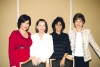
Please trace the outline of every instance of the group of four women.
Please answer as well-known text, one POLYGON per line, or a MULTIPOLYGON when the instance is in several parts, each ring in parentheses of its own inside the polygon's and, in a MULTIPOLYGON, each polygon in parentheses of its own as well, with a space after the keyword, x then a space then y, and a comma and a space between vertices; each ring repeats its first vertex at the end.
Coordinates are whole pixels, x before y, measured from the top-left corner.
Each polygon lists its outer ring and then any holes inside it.
POLYGON ((49 63, 49 66, 52 67, 73 67, 73 58, 75 61, 74 67, 89 67, 89 61, 91 60, 91 56, 88 47, 89 42, 94 49, 100 58, 100 49, 97 44, 94 40, 91 34, 89 29, 84 29, 83 26, 85 22, 85 18, 83 14, 82 13, 78 13, 74 15, 73 19, 73 23, 75 27, 74 29, 69 31, 69 36, 67 33, 63 33, 63 31, 65 28, 65 23, 62 17, 58 17, 53 21, 52 26, 53 31, 50 35, 46 33, 48 32, 48 27, 47 22, 43 19, 39 19, 36 23, 35 29, 36 33, 31 35, 28 31, 30 26, 31 26, 31 19, 28 15, 24 14, 19 17, 17 25, 18 29, 19 30, 14 30, 11 34, 9 38, 9 53, 10 67, 20 67, 20 62, 23 62, 29 59, 30 58, 33 67, 45 67, 45 63, 49 63))

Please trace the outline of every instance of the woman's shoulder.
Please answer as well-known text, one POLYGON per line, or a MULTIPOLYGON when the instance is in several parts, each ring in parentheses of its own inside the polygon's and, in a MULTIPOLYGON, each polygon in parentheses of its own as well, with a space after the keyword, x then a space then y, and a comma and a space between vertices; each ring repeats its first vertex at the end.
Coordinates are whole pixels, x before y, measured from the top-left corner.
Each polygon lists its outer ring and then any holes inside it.
POLYGON ((77 30, 73 29, 71 29, 70 28, 69 33, 75 32, 77 30))
POLYGON ((11 35, 19 33, 18 32, 18 30, 13 30, 11 33, 11 35))
POLYGON ((30 35, 32 34, 30 32, 26 32, 30 35))
POLYGON ((18 30, 13 30, 10 35, 9 37, 17 37, 18 33, 18 30))
POLYGON ((34 34, 32 34, 31 37, 32 40, 36 40, 38 38, 38 34, 36 33, 34 34))
POLYGON ((89 34, 90 30, 91 29, 83 29, 84 32, 88 32, 89 34))
POLYGON ((55 33, 53 32, 51 33, 49 34, 52 35, 55 33))
POLYGON ((31 37, 35 37, 39 34, 36 33, 34 34, 32 34, 31 37))
POLYGON ((45 33, 45 36, 50 37, 51 37, 51 35, 47 33, 45 33))
POLYGON ((69 35, 66 33, 61 33, 64 35, 69 35))
MULTIPOLYGON (((89 29, 84 29, 83 27, 82 31, 89 32, 91 30, 89 29)), ((76 32, 76 29, 71 29, 73 30, 69 30, 69 33, 76 32)))
POLYGON ((18 32, 18 30, 14 30, 11 32, 16 33, 18 32))
POLYGON ((44 37, 50 39, 52 39, 52 35, 51 35, 47 33, 45 33, 44 37))
POLYGON ((63 33, 61 34, 65 37, 69 35, 67 33, 63 33))

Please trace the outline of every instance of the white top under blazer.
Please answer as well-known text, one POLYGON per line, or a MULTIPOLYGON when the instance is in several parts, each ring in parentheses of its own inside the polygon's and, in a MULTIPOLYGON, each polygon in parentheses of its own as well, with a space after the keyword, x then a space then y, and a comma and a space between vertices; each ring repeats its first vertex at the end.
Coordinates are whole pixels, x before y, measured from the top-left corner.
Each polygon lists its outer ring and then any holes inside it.
POLYGON ((84 56, 83 50, 82 46, 83 48, 82 43, 82 38, 81 34, 82 36, 81 32, 77 32, 76 35, 76 44, 75 42, 76 46, 75 51, 75 56, 82 57, 84 56))

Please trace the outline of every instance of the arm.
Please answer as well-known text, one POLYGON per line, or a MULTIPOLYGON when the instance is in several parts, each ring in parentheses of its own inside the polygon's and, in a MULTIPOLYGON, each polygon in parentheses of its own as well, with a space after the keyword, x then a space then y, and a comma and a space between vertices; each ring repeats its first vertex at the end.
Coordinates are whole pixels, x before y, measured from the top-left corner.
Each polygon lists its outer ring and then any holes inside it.
POLYGON ((35 54, 36 53, 34 44, 32 44, 30 48, 30 57, 32 61, 33 66, 34 65, 38 65, 39 63, 36 57, 34 56, 35 54))
POLYGON ((32 33, 28 32, 29 36, 28 38, 30 38, 28 40, 29 42, 27 46, 29 49, 32 44, 31 34, 32 33))
POLYGON ((49 43, 50 41, 49 45, 49 49, 50 53, 49 58, 50 58, 54 51, 53 48, 53 39, 51 35, 50 34, 50 38, 49 41, 50 39, 49 43))
POLYGON ((48 53, 47 51, 45 58, 44 56, 44 60, 46 60, 48 64, 49 63, 49 59, 51 56, 54 50, 53 49, 53 40, 51 35, 47 37, 49 38, 47 39, 48 41, 48 49, 47 47, 48 51, 48 53))
POLYGON ((67 42, 65 46, 66 53, 69 53, 67 54, 72 55, 72 52, 70 42, 68 34, 67 36, 66 39, 67 37, 66 42, 67 42))
POLYGON ((67 58, 68 53, 65 53, 60 62, 60 66, 64 66, 65 60, 66 56, 67 58))
POLYGON ((34 65, 38 65, 41 61, 40 59, 36 58, 35 54, 36 55, 37 54, 36 49, 37 48, 34 43, 36 41, 34 39, 36 38, 33 36, 31 36, 31 38, 33 42, 30 48, 30 57, 32 61, 33 66, 34 65))
POLYGON ((38 65, 39 63, 37 59, 34 55, 35 53, 35 49, 33 45, 33 43, 30 48, 30 57, 32 61, 33 66, 34 65, 38 65))
POLYGON ((100 49, 96 42, 95 41, 91 33, 90 34, 90 30, 88 30, 89 36, 89 41, 91 45, 99 57, 100 57, 100 49))
POLYGON ((8 49, 9 53, 10 66, 15 66, 17 61, 15 57, 15 53, 14 53, 16 42, 16 32, 13 31, 10 36, 9 39, 9 49, 8 47, 9 51, 8 49))
POLYGON ((50 42, 48 47, 49 47, 48 59, 47 57, 48 61, 47 61, 48 63, 49 59, 53 53, 54 52, 53 45, 53 39, 51 35, 50 36, 50 41, 48 42, 50 42))
POLYGON ((34 35, 31 35, 32 43, 32 45, 30 47, 30 58, 34 56, 36 53, 36 49, 35 42, 34 38, 35 39, 34 35))
POLYGON ((66 42, 67 42, 65 47, 66 53, 65 51, 64 57, 70 60, 73 60, 71 47, 70 42, 68 34, 67 37, 65 38, 67 38, 66 42))

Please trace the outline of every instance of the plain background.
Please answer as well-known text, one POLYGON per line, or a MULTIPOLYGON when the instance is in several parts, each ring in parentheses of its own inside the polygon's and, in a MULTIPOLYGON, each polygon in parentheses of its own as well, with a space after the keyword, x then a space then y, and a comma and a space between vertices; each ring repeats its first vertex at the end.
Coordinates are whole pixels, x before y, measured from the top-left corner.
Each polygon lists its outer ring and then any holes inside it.
MULTIPOLYGON (((63 17, 64 21, 65 21, 66 27, 64 31, 65 33, 69 33, 68 32, 70 28, 70 0, 20 0, 20 12, 19 10, 20 15, 22 14, 26 14, 30 16, 32 21, 32 24, 29 30, 29 33, 30 31, 32 35, 33 34, 35 33, 35 24, 37 20, 41 18, 45 19, 48 23, 48 27, 49 27, 48 33, 51 33, 52 31, 51 25, 54 19, 58 16, 63 17)), ((9 67, 8 49, 8 42, 9 36, 13 30, 17 30, 17 7, 16 9, 17 5, 17 0, 0 0, 0 67, 9 67)), ((85 15, 86 21, 85 25, 84 26, 85 28, 89 28, 90 29, 93 36, 99 47, 100 47, 100 0, 73 0, 72 5, 72 16, 73 16, 77 13, 83 13, 85 15)), ((89 46, 91 53, 92 57, 92 61, 90 63, 90 67, 100 67, 100 59, 98 57, 95 53, 93 49, 89 46)), ((72 23, 72 27, 73 29, 73 25, 72 23)))

